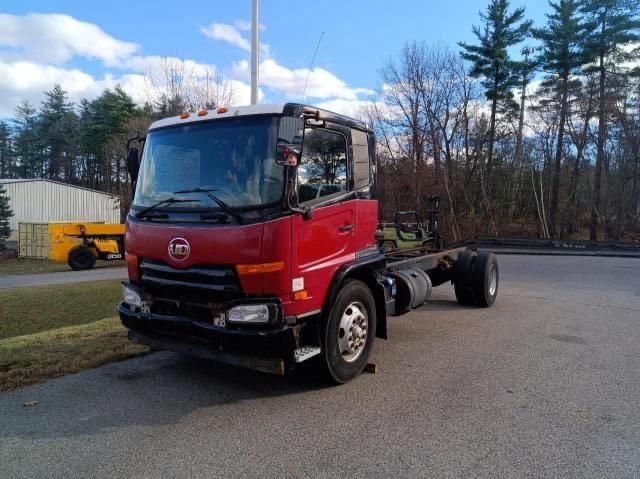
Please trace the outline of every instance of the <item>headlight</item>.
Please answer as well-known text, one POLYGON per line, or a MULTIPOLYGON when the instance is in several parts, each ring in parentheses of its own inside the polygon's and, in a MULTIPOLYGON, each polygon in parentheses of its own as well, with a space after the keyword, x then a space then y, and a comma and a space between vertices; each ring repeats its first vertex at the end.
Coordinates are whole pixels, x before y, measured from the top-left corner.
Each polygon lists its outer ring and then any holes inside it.
POLYGON ((137 291, 125 284, 124 284, 122 289, 123 295, 123 301, 127 304, 132 308, 142 308, 143 305, 142 300, 140 295, 137 291))
POLYGON ((253 305, 241 305, 233 307, 227 311, 227 321, 234 323, 268 323, 270 315, 268 305, 264 304, 257 304, 253 305))

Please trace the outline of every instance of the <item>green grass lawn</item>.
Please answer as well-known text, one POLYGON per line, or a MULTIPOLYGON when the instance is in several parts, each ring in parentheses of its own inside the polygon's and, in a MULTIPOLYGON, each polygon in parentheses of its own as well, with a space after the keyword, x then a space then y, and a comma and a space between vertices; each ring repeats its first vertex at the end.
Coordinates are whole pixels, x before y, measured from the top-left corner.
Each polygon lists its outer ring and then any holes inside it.
POLYGON ((0 339, 21 335, 26 335, 70 325, 84 324, 116 315, 116 308, 121 296, 121 285, 119 280, 108 280, 83 283, 4 289, 0 290, 0 339))
MULTIPOLYGON (((0 262, 0 276, 57 272, 72 271, 70 267, 65 263, 60 263, 44 260, 20 258, 0 262)), ((125 265, 124 261, 104 261, 98 260, 94 268, 115 267, 125 265)))
POLYGON ((100 365, 109 362, 145 353, 147 349, 129 342, 124 328, 116 317, 115 308, 121 297, 120 281, 114 280, 64 285, 58 285, 0 290, 0 391, 7 390, 100 365))

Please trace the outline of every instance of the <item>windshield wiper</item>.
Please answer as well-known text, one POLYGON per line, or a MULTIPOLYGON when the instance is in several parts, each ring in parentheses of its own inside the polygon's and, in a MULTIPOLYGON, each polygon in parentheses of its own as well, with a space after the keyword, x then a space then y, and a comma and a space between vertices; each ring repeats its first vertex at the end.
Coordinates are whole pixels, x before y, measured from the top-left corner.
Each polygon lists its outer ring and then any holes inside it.
MULTIPOLYGON (((174 194, 203 193, 205 194, 213 201, 218 205, 221 211, 225 213, 225 214, 234 218, 239 222, 242 222, 244 218, 240 213, 236 212, 227 204, 223 200, 216 196, 213 192, 218 190, 215 188, 204 188, 199 187, 191 189, 176 191, 175 190, 174 194)), ((208 219, 218 219, 218 216, 213 216, 209 213, 201 215, 201 219, 205 220, 208 219)))
POLYGON ((196 199, 179 199, 171 197, 160 201, 150 206, 145 208, 137 213, 135 216, 138 218, 150 217, 149 213, 150 213, 157 208, 165 205, 169 205, 177 203, 198 202, 200 201, 196 199))

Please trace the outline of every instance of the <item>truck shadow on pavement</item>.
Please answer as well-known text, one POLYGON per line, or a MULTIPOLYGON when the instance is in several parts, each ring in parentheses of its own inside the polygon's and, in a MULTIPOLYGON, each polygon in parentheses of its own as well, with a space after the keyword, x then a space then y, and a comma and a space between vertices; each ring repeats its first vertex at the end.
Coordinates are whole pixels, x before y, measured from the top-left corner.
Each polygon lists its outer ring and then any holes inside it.
POLYGON ((281 403, 281 397, 332 388, 329 382, 323 378, 317 361, 310 361, 283 378, 167 352, 159 352, 142 357, 105 366, 0 395, 0 441, 15 437, 33 439, 95 435, 107 430, 137 426, 160 426, 173 424, 200 410, 211 408, 211 414, 206 416, 211 427, 215 428, 215 421, 224 414, 247 417, 247 408, 242 406, 242 413, 237 408, 238 403, 263 398, 281 403), (25 407, 24 402, 39 401, 34 407, 25 407))
MULTIPOLYGON (((279 410, 284 405, 282 398, 313 392, 315 402, 333 396, 335 388, 323 377, 318 358, 301 365, 286 377, 280 377, 168 352, 158 352, 145 356, 104 366, 0 395, 0 444, 4 439, 17 438, 30 439, 91 436, 110 431, 138 426, 161 426, 175 424, 195 414, 212 428, 226 416, 239 421, 251 420, 254 408, 248 407, 242 402, 260 399, 262 408, 271 401, 274 410, 279 410), (30 401, 38 401, 37 405, 28 408, 23 405, 30 401)), ((443 312, 459 311, 463 307, 445 296, 435 297, 418 309, 389 322, 395 342, 409 341, 416 336, 416 319, 425 337, 437 337, 439 333, 432 328, 443 312)), ((372 376, 366 375, 345 388, 371 387, 372 376)), ((375 346, 378 351, 385 349, 386 345, 384 340, 375 346)))

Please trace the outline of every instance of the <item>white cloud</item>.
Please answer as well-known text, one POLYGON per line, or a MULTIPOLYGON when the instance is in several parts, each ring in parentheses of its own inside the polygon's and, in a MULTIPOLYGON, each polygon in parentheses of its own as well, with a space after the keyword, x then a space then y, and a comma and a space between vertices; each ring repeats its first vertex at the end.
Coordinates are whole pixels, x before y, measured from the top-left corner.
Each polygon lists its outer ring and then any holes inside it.
POLYGON ((19 54, 21 60, 61 65, 65 63, 75 56, 79 56, 99 60, 108 66, 113 66, 134 54, 140 48, 135 43, 120 41, 109 35, 94 24, 78 20, 70 16, 61 14, 30 14, 23 16, 0 14, 0 48, 14 55, 19 54))
MULTIPOLYGON (((217 40, 222 41, 237 47, 246 52, 251 52, 251 43, 249 39, 244 37, 240 30, 245 30, 246 24, 240 20, 236 20, 236 26, 224 23, 214 23, 200 28, 201 33, 210 38, 217 40), (238 22, 240 22, 240 26, 238 26, 238 22)), ((270 57, 270 49, 268 45, 261 43, 260 46, 260 55, 265 58, 270 57)))
MULTIPOLYGON (((250 84, 239 80, 231 80, 229 81, 233 94, 234 100, 237 105, 249 105, 251 98, 251 89, 250 84)), ((260 89, 258 89, 258 97, 260 102, 264 97, 264 92, 260 89)))
MULTIPOLYGON (((250 31, 251 29, 251 21, 249 21, 241 19, 238 19, 234 21, 234 23, 235 27, 240 30, 245 31, 250 31)), ((259 24, 259 29, 262 31, 266 30, 266 28, 264 24, 259 24)))
POLYGON ((123 69, 127 69, 150 75, 161 75, 169 65, 175 69, 179 68, 183 70, 185 74, 200 78, 212 75, 217 71, 216 65, 197 62, 193 60, 167 56, 132 56, 132 57, 122 61, 118 66, 123 69))
POLYGON ((213 23, 200 29, 204 35, 213 39, 223 41, 239 48, 250 53, 251 48, 251 44, 249 40, 242 36, 238 29, 232 25, 221 23, 213 23))
MULTIPOLYGON (((260 64, 259 77, 261 84, 286 95, 287 97, 301 99, 304 91, 304 97, 324 99, 334 98, 350 100, 357 100, 359 95, 373 95, 374 91, 362 88, 352 88, 345 82, 330 72, 322 68, 315 68, 310 71, 306 68, 290 69, 279 64, 274 59, 266 59, 260 64), (305 91, 305 81, 307 86, 305 91)), ((245 59, 233 65, 232 74, 237 78, 248 78, 249 64, 245 59)))
POLYGON ((313 104, 319 108, 320 108, 354 118, 360 118, 363 116, 364 110, 373 106, 373 102, 365 100, 355 100, 334 99, 313 104))
POLYGON ((102 78, 96 78, 78 69, 68 69, 51 65, 43 65, 31 62, 19 61, 15 62, 0 62, 0 117, 12 115, 17 105, 23 100, 27 100, 37 107, 42 100, 43 92, 52 88, 54 84, 59 84, 68 94, 70 101, 78 102, 84 98, 95 98, 106 88, 115 88, 118 84, 136 101, 140 103, 144 102, 144 92, 145 80, 144 76, 136 74, 128 74, 120 76, 106 75, 102 78))
MULTIPOLYGON (((159 84, 166 83, 166 71, 181 73, 192 81, 196 90, 214 78, 233 90, 234 105, 250 103, 249 62, 244 58, 227 70, 209 63, 175 57, 144 55, 139 45, 115 38, 96 25, 62 14, 29 14, 22 16, 0 14, 0 117, 12 116, 15 108, 24 99, 37 106, 41 104, 44 92, 59 84, 68 92, 69 99, 77 103, 83 98, 93 99, 105 89, 120 85, 137 103, 142 104, 150 98, 150 78, 160 78, 159 84), (102 69, 100 74, 90 74, 68 63, 75 58, 83 58, 100 62, 102 69)), ((329 71, 318 67, 311 70, 304 68, 290 69, 269 58, 269 45, 261 45, 260 85, 259 100, 301 99, 305 83, 308 79, 305 96, 323 102, 326 108, 353 115, 374 92, 367 89, 352 87, 329 71)), ((234 24, 214 23, 201 28, 202 33, 211 38, 231 44, 245 52, 251 51, 247 33, 251 23, 237 19, 234 24)))

